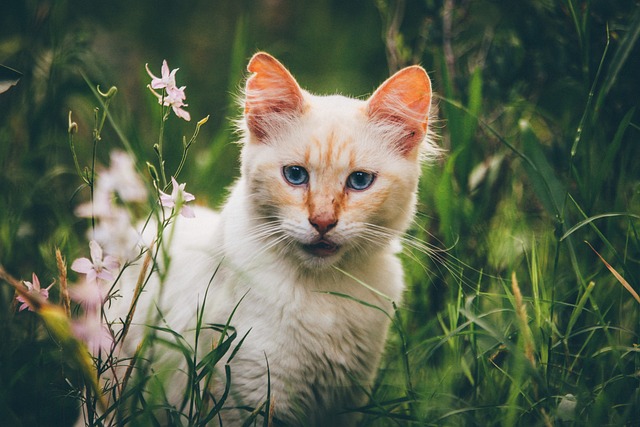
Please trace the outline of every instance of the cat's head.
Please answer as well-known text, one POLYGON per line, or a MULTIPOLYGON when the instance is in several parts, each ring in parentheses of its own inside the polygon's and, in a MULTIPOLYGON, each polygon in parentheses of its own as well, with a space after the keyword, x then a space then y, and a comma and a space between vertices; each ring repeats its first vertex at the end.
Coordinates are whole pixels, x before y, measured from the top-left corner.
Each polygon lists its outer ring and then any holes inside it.
POLYGON ((302 89, 283 65, 267 53, 258 53, 249 62, 248 69, 252 74, 247 81, 244 102, 242 173, 256 225, 256 234, 265 244, 309 268, 321 268, 369 254, 386 246, 408 227, 413 217, 422 158, 438 151, 428 138, 428 121, 431 102, 431 84, 426 72, 418 66, 405 68, 388 79, 365 101, 338 96, 315 96, 302 89))

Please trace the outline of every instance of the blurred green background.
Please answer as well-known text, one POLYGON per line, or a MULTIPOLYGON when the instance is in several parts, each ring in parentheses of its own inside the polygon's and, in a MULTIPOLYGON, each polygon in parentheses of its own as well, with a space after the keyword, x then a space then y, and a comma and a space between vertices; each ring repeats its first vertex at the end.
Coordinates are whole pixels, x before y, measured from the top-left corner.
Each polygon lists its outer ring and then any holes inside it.
MULTIPOLYGON (((640 56, 634 44, 617 70, 611 70, 612 58, 638 11, 634 1, 594 2, 510 1, 387 1, 381 0, 329 1, 258 0, 250 1, 174 1, 98 2, 64 1, 8 1, 0 18, 0 62, 25 74, 17 86, 0 95, 1 223, 0 255, 5 265, 14 265, 14 273, 28 274, 38 262, 38 246, 66 236, 52 236, 62 225, 71 227, 68 208, 78 183, 73 171, 67 140, 68 111, 72 111, 80 131, 75 143, 86 165, 89 159, 96 100, 81 74, 105 91, 115 85, 119 91, 111 109, 117 123, 141 157, 152 158, 159 122, 159 110, 145 86, 150 82, 143 66, 146 62, 157 75, 164 58, 172 68, 179 68, 178 85, 186 85, 187 101, 194 122, 210 115, 187 165, 185 179, 202 202, 219 205, 225 187, 237 173, 237 149, 231 121, 240 115, 236 100, 240 94, 248 58, 258 50, 268 51, 289 67, 302 86, 315 93, 337 93, 364 98, 397 67, 419 62, 430 72, 436 93, 463 105, 507 138, 517 135, 521 118, 530 122, 541 141, 551 164, 562 174, 570 172, 556 163, 565 160, 580 120, 610 31, 611 44, 603 73, 616 74, 597 113, 600 124, 614 128, 637 102, 640 56), (384 45, 394 45, 392 54, 384 45)), ((505 148, 501 141, 478 128, 475 118, 436 98, 440 121, 434 124, 442 145, 452 153, 460 148, 460 164, 455 173, 461 191, 469 191, 466 179, 472 168, 505 148), (456 121, 465 115, 464 127, 456 121)), ((170 121, 166 146, 169 169, 180 160, 182 136, 192 134, 191 124, 170 121)), ((590 207, 598 200, 616 210, 617 193, 594 187, 584 194, 590 207)), ((98 155, 105 162, 110 150, 122 144, 108 125, 98 155)), ((615 168, 634 169, 638 144, 628 143, 630 152, 615 168)), ((581 167, 604 176, 610 171, 598 171, 597 147, 581 167)), ((480 202, 494 205, 494 200, 487 198, 480 202)), ((637 112, 630 120, 637 124, 637 112)))
MULTIPOLYGON (((421 258, 407 268, 410 285, 403 322, 409 337, 405 344, 418 346, 411 359, 415 379, 426 388, 442 386, 448 407, 408 408, 410 417, 441 415, 462 407, 499 407, 517 394, 533 396, 516 421, 528 426, 543 423, 558 397, 570 392, 580 396, 581 413, 592 425, 632 423, 639 411, 638 306, 583 241, 587 240, 638 290, 640 248, 637 230, 640 207, 640 113, 637 109, 640 92, 640 9, 637 1, 510 0, 388 0, 64 1, 6 0, 0 8, 0 63, 24 73, 17 86, 0 95, 0 262, 13 276, 27 280, 35 270, 46 285, 56 277, 54 249, 60 247, 68 260, 83 255, 86 222, 73 216, 73 206, 88 196, 75 172, 67 138, 69 110, 80 129, 75 141, 81 164, 89 164, 96 100, 83 76, 103 90, 118 86, 111 110, 115 122, 141 159, 152 159, 160 120, 158 104, 148 91, 145 63, 158 75, 163 58, 178 71, 177 85, 185 85, 192 123, 170 120, 164 137, 168 170, 174 170, 182 153, 181 135, 191 135, 196 121, 210 114, 180 179, 201 203, 217 206, 239 170, 232 121, 240 115, 237 99, 244 81, 246 62, 255 51, 264 50, 282 60, 306 90, 366 97, 391 73, 402 66, 420 62, 430 74, 436 94, 438 143, 448 150, 446 158, 425 172, 415 237, 451 251, 421 258), (464 335, 465 297, 476 295, 477 309, 488 312, 512 301, 503 296, 504 278, 516 270, 535 311, 541 366, 538 379, 515 393, 509 386, 489 388, 479 379, 487 369, 474 340, 464 335), (572 226, 606 212, 623 215, 596 219, 574 232, 572 226), (608 353, 602 348, 635 345, 636 352, 608 353), (620 378, 613 391, 600 401, 612 378, 620 378), (621 327, 613 339, 605 325, 621 327), (538 381, 544 382, 547 398, 540 397, 538 381), (591 295, 587 293, 588 281, 599 283, 591 295), (591 305, 578 304, 585 297, 591 305)), ((11 315, 12 294, 8 287, 0 287, 0 414, 25 415, 25 425, 56 425, 48 407, 69 392, 64 362, 33 319, 11 315), (29 412, 34 401, 41 402, 36 410, 29 412)), ((106 162, 110 151, 123 145, 113 126, 107 124, 98 148, 99 161, 106 162)), ((452 415, 452 425, 491 425, 474 410, 471 415, 452 415)), ((508 339, 518 336, 513 318, 496 321, 508 339)), ((507 411, 503 425, 515 420, 507 411)), ((493 355, 502 353, 489 345, 493 355)))

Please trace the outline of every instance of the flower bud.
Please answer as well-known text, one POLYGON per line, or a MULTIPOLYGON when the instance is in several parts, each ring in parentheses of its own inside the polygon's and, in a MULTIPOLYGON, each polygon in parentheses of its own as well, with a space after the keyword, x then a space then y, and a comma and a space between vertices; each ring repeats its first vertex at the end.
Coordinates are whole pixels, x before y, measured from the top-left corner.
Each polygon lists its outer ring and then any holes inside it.
POLYGON ((146 162, 147 167, 150 174, 154 182, 158 182, 159 181, 159 177, 156 169, 155 166, 148 162, 146 162))

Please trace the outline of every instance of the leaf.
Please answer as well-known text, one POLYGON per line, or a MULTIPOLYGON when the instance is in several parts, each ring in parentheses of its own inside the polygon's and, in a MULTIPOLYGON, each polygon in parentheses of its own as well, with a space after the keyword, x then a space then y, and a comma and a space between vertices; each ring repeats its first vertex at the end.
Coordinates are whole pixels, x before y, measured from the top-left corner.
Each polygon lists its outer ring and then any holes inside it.
POLYGON ((595 181, 596 188, 594 190, 594 194, 601 194, 605 181, 606 177, 614 167, 614 162, 621 147, 623 138, 627 129, 631 125, 631 121, 637 109, 631 108, 621 121, 612 140, 608 145, 606 152, 603 158, 601 158, 597 168, 595 169, 594 173, 597 179, 595 181))
POLYGON ((589 224, 594 221, 599 219, 613 217, 628 217, 633 218, 640 219, 640 216, 628 213, 604 213, 606 214, 601 214, 590 217, 578 223, 565 232, 565 234, 558 240, 562 241, 564 240, 576 231, 584 226, 589 224))
POLYGON ((204 356, 202 360, 197 364, 196 369, 200 371, 196 378, 196 382, 199 382, 206 375, 213 370, 215 366, 222 358, 228 351, 231 346, 231 344, 235 339, 237 337, 237 333, 234 331, 228 338, 217 345, 214 349, 204 356))
POLYGON ((523 152, 530 162, 524 162, 523 164, 535 192, 538 197, 548 212, 557 217, 562 217, 562 213, 566 191, 563 185, 557 178, 553 169, 547 160, 537 137, 527 122, 522 121, 520 126, 523 146, 523 152))
POLYGON ((478 125, 478 118, 480 115, 482 108, 482 88, 483 84, 481 67, 477 67, 472 74, 470 84, 469 82, 468 105, 468 114, 464 116, 463 135, 462 143, 465 148, 470 144, 478 125))
POLYGON ((207 425, 208 422, 212 420, 214 416, 218 414, 222 408, 228 397, 231 385, 231 369, 228 363, 225 367, 225 378, 226 378, 224 391, 221 397, 217 401, 215 405, 211 410, 207 416, 202 420, 201 425, 207 425))
POLYGON ((631 53, 640 35, 640 8, 636 8, 635 13, 615 53, 604 80, 603 87, 600 92, 596 104, 596 110, 599 110, 602 104, 604 99, 617 80, 617 76, 631 53))
POLYGON ((592 292, 595 287, 595 282, 589 282, 584 292, 578 301, 574 308, 572 312, 564 335, 564 339, 565 343, 571 338, 571 334, 574 327, 579 317, 582 313, 586 304, 587 300, 591 297, 592 292))
POLYGON ((587 119, 592 111, 591 107, 597 83, 598 83, 600 74, 608 51, 609 43, 609 33, 607 29, 607 41, 594 79, 590 90, 588 96, 584 111, 576 131, 574 141, 571 150, 571 158, 575 157, 579 145, 582 137, 582 133, 587 122, 587 119))
POLYGON ((9 67, 0 64, 0 93, 3 93, 10 89, 11 87, 16 85, 22 76, 22 73, 9 67))
POLYGON ((640 296, 633 288, 614 268, 595 250, 591 244, 585 241, 590 248, 594 251, 609 270, 614 276, 636 300, 640 305, 640 296))
POLYGON ((459 204, 456 191, 454 187, 454 174, 455 164, 460 151, 458 150, 450 155, 446 161, 445 166, 435 190, 434 197, 434 202, 440 221, 440 233, 447 237, 448 244, 455 240, 455 237, 458 233, 459 204))

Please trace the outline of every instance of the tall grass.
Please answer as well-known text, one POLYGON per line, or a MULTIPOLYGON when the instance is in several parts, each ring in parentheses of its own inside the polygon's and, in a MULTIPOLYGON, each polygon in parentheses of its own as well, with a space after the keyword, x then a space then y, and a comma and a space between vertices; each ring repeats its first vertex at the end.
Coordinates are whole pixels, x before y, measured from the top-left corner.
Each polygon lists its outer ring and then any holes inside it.
MULTIPOLYGON (((377 0, 391 70, 419 60, 428 69, 436 87, 439 118, 432 125, 448 152, 441 164, 425 168, 420 188, 419 213, 405 244, 404 259, 408 289, 393 318, 390 341, 367 406, 353 409, 363 414, 362 425, 524 425, 638 425, 640 418, 640 267, 640 181, 637 108, 640 8, 631 4, 603 5, 590 1, 536 2, 409 2, 377 0)), ((193 342, 159 320, 133 360, 90 359, 74 345, 55 310, 40 317, 15 312, 14 290, 2 283, 0 299, 0 418, 9 425, 57 424, 70 425, 76 419, 80 400, 96 411, 87 418, 98 425, 114 413, 118 422, 159 425, 158 408, 174 425, 205 425, 215 419, 230 389, 216 402, 208 392, 215 367, 229 384, 234 380, 227 365, 245 338, 236 335, 231 325, 199 325, 193 342), (172 408, 164 398, 167 387, 153 371, 152 342, 184 359, 188 381, 181 406, 172 408), (120 390, 111 383, 93 383, 93 376, 115 363, 135 365, 120 390), (220 335, 216 346, 199 358, 196 351, 209 331, 220 335), (106 391, 104 407, 97 396, 106 391)), ((81 47, 66 39, 66 67, 51 68, 57 86, 44 91, 37 75, 19 84, 30 84, 25 103, 13 105, 0 131, 5 170, 22 172, 3 175, 0 226, 0 254, 7 284, 31 265, 40 272, 44 287, 59 276, 53 250, 58 246, 70 260, 83 250, 84 226, 72 218, 69 199, 49 190, 93 184, 93 177, 82 172, 85 164, 106 159, 105 139, 143 158, 154 151, 146 135, 156 119, 129 123, 126 103, 106 105, 93 84, 73 84, 74 66, 83 63, 81 47), (59 108, 58 91, 71 93, 73 103, 81 99, 80 124, 101 120, 92 134, 84 128, 78 136, 94 144, 77 144, 77 169, 70 150, 50 150, 47 134, 57 135, 47 123, 66 120, 67 108, 59 108), (38 150, 30 153, 28 144, 11 152, 8 136, 23 132, 38 150), (50 117, 52 112, 62 110, 65 117, 50 117)), ((174 144, 165 158, 173 170, 183 170, 195 182, 208 183, 213 175, 228 184, 233 136, 226 125, 209 135, 211 146, 182 162, 191 144, 174 144)), ((236 25, 220 109, 233 112, 233 96, 246 56, 252 52, 251 13, 236 25)), ((164 186, 158 170, 164 159, 152 161, 156 171, 140 162, 139 168, 164 186)), ((270 401, 253 411, 255 423, 262 413, 267 424, 270 401)), ((210 200, 219 201, 224 193, 222 184, 209 191, 210 200)), ((174 138, 178 131, 168 126, 165 138, 174 138)), ((366 76, 385 74, 380 66, 366 76)), ((52 301, 65 300, 52 291, 52 301)), ((318 88, 329 84, 320 76, 318 88)), ((324 31, 308 31, 315 38, 324 31)))
POLYGON ((567 5, 579 41, 575 56, 584 59, 582 95, 560 119, 548 115, 543 106, 524 104, 498 105, 485 98, 487 80, 494 78, 476 62, 468 76, 465 94, 461 94, 442 53, 433 54, 443 59, 437 76, 441 81, 440 109, 444 123, 442 136, 450 153, 439 169, 427 171, 421 190, 421 204, 438 215, 419 217, 413 238, 448 249, 426 254, 410 249, 406 261, 412 286, 405 308, 399 311, 402 331, 390 347, 364 425, 637 425, 640 421, 640 380, 639 373, 640 303, 638 296, 638 252, 637 167, 631 166, 629 159, 638 157, 635 106, 617 115, 606 115, 617 77, 637 40, 640 18, 637 9, 613 48, 610 28, 602 27, 600 50, 587 41, 593 31, 589 7, 569 1, 567 5), (408 394, 401 379, 408 376, 416 387, 408 394))

